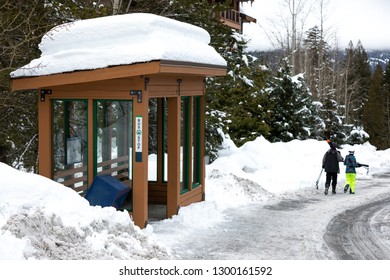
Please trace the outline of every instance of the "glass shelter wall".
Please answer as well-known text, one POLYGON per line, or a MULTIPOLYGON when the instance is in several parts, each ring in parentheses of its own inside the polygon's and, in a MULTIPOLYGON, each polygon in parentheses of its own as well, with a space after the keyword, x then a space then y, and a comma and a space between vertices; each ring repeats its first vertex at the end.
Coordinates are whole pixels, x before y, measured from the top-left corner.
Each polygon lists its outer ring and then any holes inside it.
POLYGON ((201 154, 201 144, 200 140, 201 130, 201 97, 197 96, 193 97, 192 108, 192 150, 191 148, 192 154, 192 186, 193 188, 200 185, 201 179, 201 167, 202 163, 201 154))
POLYGON ((99 100, 94 102, 95 111, 95 139, 96 143, 95 160, 95 175, 104 175, 108 174, 124 182, 127 186, 132 187, 132 153, 133 107, 132 101, 119 101, 99 100))
POLYGON ((148 148, 148 178, 149 182, 167 182, 167 107, 165 98, 150 98, 149 101, 149 119, 148 148))
POLYGON ((201 166, 202 162, 201 155, 201 145, 200 141, 201 127, 200 121, 201 111, 201 100, 199 96, 192 97, 188 96, 189 97, 181 97, 181 108, 180 141, 180 192, 183 193, 200 185, 201 177, 201 166))
POLYGON ((52 171, 54 180, 74 189, 81 194, 85 194, 88 189, 88 145, 93 146, 93 168, 91 171, 94 177, 100 175, 111 175, 124 183, 130 188, 132 188, 132 165, 133 105, 132 100, 117 101, 109 100, 93 100, 93 108, 88 108, 88 100, 52 99, 51 103, 52 119, 52 160, 53 164, 52 171), (88 110, 93 110, 92 114, 93 118, 93 140, 88 141, 88 110))
POLYGON ((88 104, 86 100, 52 100, 52 114, 53 134, 52 138, 53 150, 53 174, 54 180, 74 189, 79 192, 84 192, 88 187, 87 177, 88 171, 88 167, 87 163, 88 159, 87 149, 88 141, 87 137, 88 125, 87 127, 88 104))
POLYGON ((159 133, 158 128, 158 117, 159 119, 158 110, 158 98, 150 98, 149 101, 149 124, 148 145, 149 143, 148 150, 148 180, 153 182, 157 182, 158 164, 157 158, 158 158, 159 139, 158 137, 159 133))
MULTIPOLYGON (((155 97, 146 99, 148 103, 133 103, 133 99, 123 99, 121 95, 114 99, 104 99, 100 96, 96 99, 90 96, 88 100, 51 99, 52 139, 52 167, 54 179, 82 194, 88 190, 88 186, 96 176, 105 175, 111 175, 133 189, 133 153, 133 142, 136 120, 143 117, 148 124, 147 137, 147 144, 148 160, 143 160, 142 164, 138 164, 138 158, 134 158, 137 174, 135 187, 142 186, 147 178, 148 182, 147 203, 167 203, 167 208, 172 214, 180 203, 196 199, 194 197, 202 195, 202 178, 204 174, 202 157, 204 144, 202 118, 204 107, 204 101, 201 96, 155 97), (168 158, 172 168, 168 170, 168 158), (169 172, 171 178, 169 182, 167 176, 169 172)), ((138 188, 130 191, 130 195, 126 199, 124 209, 133 211, 133 197, 139 201, 140 193, 138 188)))

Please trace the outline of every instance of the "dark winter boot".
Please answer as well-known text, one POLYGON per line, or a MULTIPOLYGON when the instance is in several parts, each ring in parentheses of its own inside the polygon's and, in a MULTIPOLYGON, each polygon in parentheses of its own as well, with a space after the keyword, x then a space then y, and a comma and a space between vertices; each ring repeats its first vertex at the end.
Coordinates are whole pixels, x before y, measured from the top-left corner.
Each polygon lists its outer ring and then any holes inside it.
POLYGON ((346 184, 344 188, 344 192, 345 194, 348 190, 350 186, 348 185, 350 184, 346 184))
POLYGON ((336 187, 332 187, 332 194, 336 194, 336 187))
POLYGON ((326 196, 328 193, 328 189, 329 191, 330 184, 326 183, 325 186, 325 192, 324 192, 326 196))

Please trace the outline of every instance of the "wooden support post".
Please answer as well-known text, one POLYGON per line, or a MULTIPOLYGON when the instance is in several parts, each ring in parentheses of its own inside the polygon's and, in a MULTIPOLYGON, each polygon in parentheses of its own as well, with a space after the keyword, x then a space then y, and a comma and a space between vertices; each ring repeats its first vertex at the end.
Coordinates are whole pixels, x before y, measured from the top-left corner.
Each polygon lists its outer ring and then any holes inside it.
POLYGON ((143 93, 142 102, 137 102, 137 98, 133 99, 134 117, 134 127, 133 158, 133 215, 134 223, 141 228, 146 227, 148 218, 148 98, 147 94, 143 93), (142 146, 142 155, 136 147, 141 144, 142 146))
POLYGON ((176 214, 177 214, 179 206, 180 186, 180 103, 180 96, 174 97, 167 98, 168 102, 168 141, 167 139, 168 145, 168 171, 167 194, 167 217, 169 218, 176 214))
POLYGON ((38 104, 38 124, 39 122, 38 136, 39 163, 38 166, 39 174, 48 178, 52 178, 52 132, 52 118, 51 105, 50 98, 45 98, 44 102, 39 99, 38 104))

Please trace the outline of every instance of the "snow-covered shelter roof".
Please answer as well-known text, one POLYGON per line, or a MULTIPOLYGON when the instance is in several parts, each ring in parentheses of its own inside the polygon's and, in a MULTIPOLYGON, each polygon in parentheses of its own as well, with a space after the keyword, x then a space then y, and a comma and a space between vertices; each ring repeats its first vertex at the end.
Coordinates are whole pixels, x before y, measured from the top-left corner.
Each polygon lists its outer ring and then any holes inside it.
POLYGON ((11 79, 24 78, 87 70, 91 70, 117 66, 156 61, 172 61, 182 63, 202 64, 219 68, 226 68, 226 61, 210 45, 210 36, 207 31, 199 27, 152 14, 136 13, 132 14, 120 15, 77 21, 57 26, 44 35, 39 46, 41 53, 40 58, 33 60, 28 64, 12 72, 11 79))

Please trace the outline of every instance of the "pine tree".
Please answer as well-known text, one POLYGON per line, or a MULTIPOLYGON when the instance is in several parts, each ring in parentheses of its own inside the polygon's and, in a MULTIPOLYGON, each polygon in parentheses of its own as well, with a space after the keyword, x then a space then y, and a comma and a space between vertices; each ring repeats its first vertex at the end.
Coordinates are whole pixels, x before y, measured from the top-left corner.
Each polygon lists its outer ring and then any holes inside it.
POLYGON ((315 136, 321 121, 318 116, 317 108, 313 102, 312 96, 306 85, 302 76, 291 77, 289 65, 285 62, 285 66, 281 68, 277 76, 269 84, 270 91, 268 96, 272 103, 272 115, 270 124, 271 130, 269 138, 272 142, 281 141, 289 141, 295 139, 299 139, 304 140, 315 136))
MULTIPOLYGON (((228 63, 228 75, 224 77, 220 77, 207 80, 207 117, 215 120, 220 128, 224 130, 237 145, 241 145, 247 141, 253 140, 257 137, 261 135, 267 136, 270 129, 266 122, 268 115, 265 105, 267 101, 266 96, 263 91, 268 72, 261 67, 253 56, 245 54, 244 50, 246 43, 241 37, 237 35, 229 37, 232 44, 224 46, 224 56, 228 63)), ((216 143, 210 138, 208 138, 209 143, 216 143)))
POLYGON ((343 62, 343 66, 341 70, 340 77, 342 78, 339 78, 340 82, 338 98, 338 102, 344 106, 344 123, 350 123, 350 112, 352 107, 351 105, 352 95, 355 90, 356 86, 352 78, 355 71, 355 67, 353 63, 354 53, 354 47, 352 41, 350 41, 348 47, 345 51, 345 57, 343 62))
POLYGON ((359 40, 356 46, 354 55, 355 61, 354 61, 357 71, 356 75, 357 75, 356 79, 358 86, 356 93, 356 102, 355 109, 356 107, 354 120, 357 125, 361 124, 363 107, 368 97, 368 90, 370 85, 371 73, 370 66, 367 53, 364 48, 361 42, 359 40))
POLYGON ((389 61, 386 66, 385 72, 384 74, 383 89, 385 112, 385 119, 386 131, 385 129, 386 137, 386 148, 390 148, 390 61, 389 61))
POLYGON ((306 53, 305 58, 305 79, 308 83, 310 88, 313 93, 315 101, 319 101, 320 105, 319 113, 319 117, 322 121, 322 127, 317 130, 316 139, 329 138, 341 144, 347 140, 349 133, 352 129, 351 125, 346 124, 346 118, 343 112, 345 108, 341 102, 339 91, 340 87, 337 87, 337 82, 339 75, 337 75, 337 67, 335 59, 331 57, 331 48, 323 38, 323 32, 316 26, 307 31, 307 37, 304 43, 306 53))
POLYGON ((37 56, 39 52, 37 46, 43 33, 48 30, 48 26, 44 19, 45 12, 43 2, 37 0, 31 1, 18 1, 2 0, 0 6, 1 10, 0 25, 0 121, 0 148, 3 154, 3 161, 16 167, 23 167, 35 169, 37 162, 37 130, 36 126, 37 120, 37 96, 35 92, 30 91, 19 93, 10 93, 9 88, 10 78, 9 73, 17 67, 26 64, 33 57, 37 56))
POLYGON ((33 171, 37 170, 38 147, 37 114, 37 91, 10 92, 9 87, 11 71, 28 63, 33 59, 38 57, 40 53, 38 46, 42 36, 53 27, 58 24, 82 18, 96 17, 104 14, 104 8, 94 5, 92 1, 52 0, 51 1, 31 0, 24 1, 20 0, 0 0, 0 55, 0 152, 3 156, 1 160, 17 168, 25 168, 33 171))
POLYGON ((324 91, 328 89, 333 87, 333 72, 332 63, 330 55, 330 47, 327 43, 322 36, 322 32, 317 25, 307 31, 307 37, 304 41, 305 59, 305 78, 312 93, 315 99, 318 100, 324 91))
POLYGON ((324 92, 320 99, 321 105, 320 112, 320 116, 323 121, 322 135, 323 139, 330 139, 340 144, 344 143, 347 136, 346 128, 343 124, 342 118, 339 113, 339 105, 337 102, 336 97, 335 90, 330 89, 324 92))
POLYGON ((370 67, 367 54, 361 42, 359 41, 354 49, 351 41, 347 50, 344 62, 344 71, 343 90, 344 102, 342 103, 345 107, 345 123, 357 126, 361 126, 362 112, 364 104, 367 100, 368 91, 371 75, 370 67))
POLYGON ((368 99, 363 109, 363 115, 362 119, 365 129, 369 135, 369 140, 371 144, 375 146, 379 149, 383 149, 387 148, 387 134, 382 132, 387 131, 386 126, 386 108, 385 103, 383 83, 384 80, 382 67, 378 64, 373 75, 369 86, 368 95, 368 99))
POLYGON ((318 97, 318 72, 320 68, 320 56, 323 56, 320 52, 321 50, 320 46, 322 41, 320 29, 316 26, 312 28, 307 32, 307 37, 304 41, 305 57, 305 62, 304 67, 305 65, 305 79, 307 83, 310 90, 315 97, 318 97))

